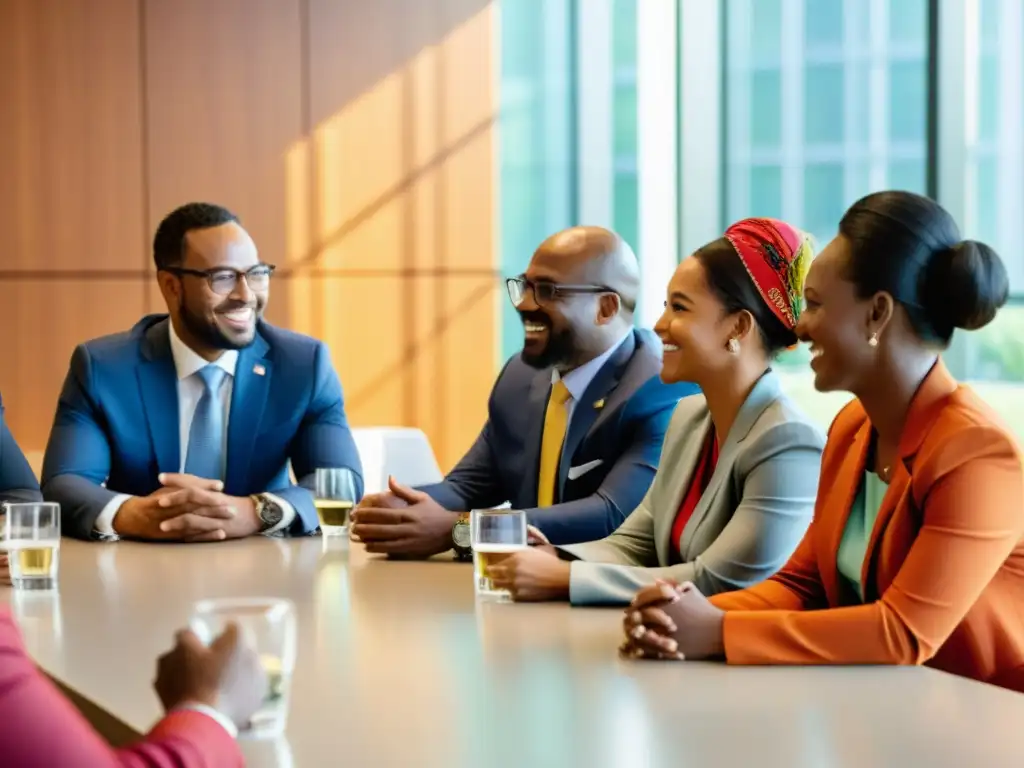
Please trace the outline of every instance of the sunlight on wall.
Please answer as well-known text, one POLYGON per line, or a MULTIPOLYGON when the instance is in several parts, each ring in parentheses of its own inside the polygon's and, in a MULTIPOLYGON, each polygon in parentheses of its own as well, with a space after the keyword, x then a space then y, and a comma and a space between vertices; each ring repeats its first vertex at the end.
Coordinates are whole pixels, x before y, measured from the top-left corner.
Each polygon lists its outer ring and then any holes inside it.
POLYGON ((290 302, 289 327, 327 341, 344 387, 347 413, 353 425, 398 425, 419 427, 427 433, 443 470, 451 466, 469 446, 483 423, 495 369, 498 286, 493 217, 496 188, 493 136, 497 101, 492 74, 495 10, 489 6, 431 45, 312 130, 311 136, 290 148, 285 159, 287 178, 287 286, 290 302))

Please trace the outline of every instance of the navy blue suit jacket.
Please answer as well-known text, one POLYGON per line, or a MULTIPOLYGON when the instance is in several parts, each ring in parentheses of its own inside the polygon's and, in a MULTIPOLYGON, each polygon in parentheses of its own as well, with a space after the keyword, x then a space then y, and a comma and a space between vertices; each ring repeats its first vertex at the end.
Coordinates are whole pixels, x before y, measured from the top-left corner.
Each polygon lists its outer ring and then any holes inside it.
POLYGON ((492 507, 509 501, 513 508, 527 511, 529 522, 539 528, 554 545, 598 540, 611 534, 640 503, 653 480, 667 426, 679 398, 699 392, 695 384, 664 384, 660 379, 661 343, 651 332, 634 330, 598 372, 573 410, 561 457, 554 506, 537 509, 538 474, 544 418, 551 387, 552 371, 532 369, 517 355, 506 363, 490 395, 486 425, 467 454, 441 483, 421 488, 444 507, 460 511, 492 507), (588 467, 592 469, 570 478, 570 469, 588 467))
POLYGON ((0 502, 30 502, 43 500, 38 482, 30 466, 6 425, 2 400, 0 400, 0 502))
MULTIPOLYGON (((114 494, 148 495, 159 488, 158 473, 180 471, 180 452, 177 377, 169 341, 169 322, 166 315, 144 317, 130 332, 99 338, 76 347, 60 397, 44 460, 42 489, 45 498, 61 503, 64 533, 81 538, 91 538, 96 518, 114 494)), ((228 422, 225 493, 236 497, 271 491, 291 503, 297 514, 289 533, 311 533, 319 527, 311 493, 317 467, 350 467, 360 478, 357 493, 362 495, 361 464, 344 412, 342 389, 323 342, 259 322, 254 343, 239 352, 228 422), (289 460, 300 485, 291 484, 288 469, 289 460)))

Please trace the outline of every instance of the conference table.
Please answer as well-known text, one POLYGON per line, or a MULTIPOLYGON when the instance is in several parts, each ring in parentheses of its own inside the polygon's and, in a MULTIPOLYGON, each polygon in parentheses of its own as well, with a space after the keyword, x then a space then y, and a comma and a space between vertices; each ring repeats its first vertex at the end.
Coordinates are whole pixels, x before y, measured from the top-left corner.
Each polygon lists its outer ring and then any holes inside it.
POLYGON ((473 596, 472 567, 443 556, 427 562, 395 562, 367 555, 361 547, 338 538, 255 539, 202 545, 63 542, 58 591, 49 594, 0 590, 0 599, 11 603, 34 659, 94 720, 107 718, 106 732, 123 727, 125 739, 146 731, 162 714, 152 687, 156 658, 169 648, 174 631, 186 625, 195 600, 223 596, 283 596, 295 601, 299 624, 298 658, 286 738, 266 741, 242 740, 249 765, 256 767, 371 766, 475 768, 751 766, 789 768, 841 766, 1024 766, 1024 696, 925 668, 843 667, 732 667, 719 663, 632 661, 619 659, 620 610, 570 608, 563 604, 479 604, 473 596))

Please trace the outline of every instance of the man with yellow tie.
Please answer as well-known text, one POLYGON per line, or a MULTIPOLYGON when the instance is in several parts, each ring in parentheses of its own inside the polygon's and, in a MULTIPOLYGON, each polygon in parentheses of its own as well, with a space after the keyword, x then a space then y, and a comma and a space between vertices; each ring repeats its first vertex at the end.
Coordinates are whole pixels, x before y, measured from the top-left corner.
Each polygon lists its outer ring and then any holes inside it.
POLYGON ((652 333, 633 328, 633 319, 639 285, 638 262, 631 248, 616 234, 600 227, 575 227, 550 236, 535 252, 524 274, 507 280, 509 295, 525 326, 523 351, 506 362, 490 395, 488 420, 468 453, 441 483, 415 490, 392 481, 390 492, 366 497, 354 513, 352 533, 372 552, 423 558, 455 548, 457 557, 468 556, 462 541, 467 510, 509 504, 527 511, 528 521, 555 545, 597 540, 613 532, 641 501, 652 481, 671 412, 680 398, 698 392, 695 385, 661 383, 661 344, 652 333))

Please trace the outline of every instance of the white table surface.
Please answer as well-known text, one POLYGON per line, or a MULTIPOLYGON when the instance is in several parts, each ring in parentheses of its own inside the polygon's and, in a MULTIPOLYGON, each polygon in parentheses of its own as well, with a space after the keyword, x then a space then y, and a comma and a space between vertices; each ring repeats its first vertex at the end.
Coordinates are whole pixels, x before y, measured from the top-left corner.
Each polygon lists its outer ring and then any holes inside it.
POLYGON ((161 714, 152 686, 157 656, 169 647, 173 632, 186 624, 192 604, 201 597, 286 595, 296 603, 301 628, 287 740, 245 744, 251 766, 400 766, 458 768, 647 768, 701 766, 808 768, 906 766, 993 768, 1024 765, 1024 696, 924 668, 744 668, 715 663, 624 662, 616 657, 621 614, 619 610, 571 609, 563 604, 523 605, 476 604, 470 566, 440 559, 425 563, 387 562, 318 538, 287 540, 257 539, 197 546, 63 541, 57 595, 0 593, 0 600, 11 600, 32 655, 46 672, 137 731, 144 732, 161 714))

